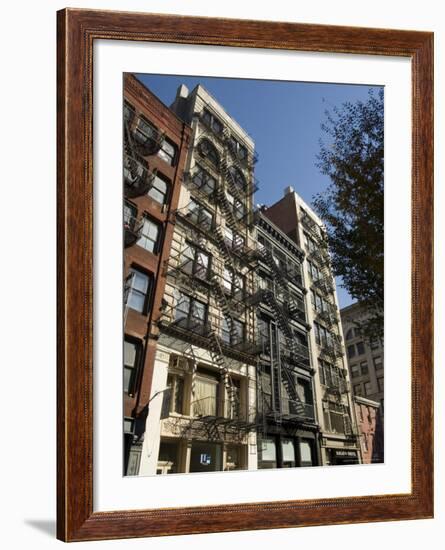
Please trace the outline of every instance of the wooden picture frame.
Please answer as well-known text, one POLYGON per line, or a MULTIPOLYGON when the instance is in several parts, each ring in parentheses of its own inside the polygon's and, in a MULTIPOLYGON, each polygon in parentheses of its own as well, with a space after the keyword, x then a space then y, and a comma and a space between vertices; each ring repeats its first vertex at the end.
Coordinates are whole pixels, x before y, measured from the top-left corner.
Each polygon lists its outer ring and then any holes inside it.
POLYGON ((57 415, 58 437, 58 474, 57 537, 65 541, 74 541, 199 533, 426 518, 433 517, 433 196, 433 33, 423 32, 241 20, 66 9, 58 12, 58 102, 58 400, 57 415), (411 493, 400 494, 179 508, 109 512, 93 512, 93 194, 92 134, 93 42, 98 39, 210 45, 408 57, 412 64, 412 360, 411 493))

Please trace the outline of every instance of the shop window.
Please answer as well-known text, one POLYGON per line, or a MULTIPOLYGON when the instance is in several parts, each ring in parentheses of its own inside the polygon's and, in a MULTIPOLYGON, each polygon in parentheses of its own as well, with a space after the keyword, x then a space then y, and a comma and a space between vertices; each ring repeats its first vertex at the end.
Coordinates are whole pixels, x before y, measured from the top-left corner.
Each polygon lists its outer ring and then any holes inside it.
POLYGON ((313 453, 313 446, 310 441, 300 440, 300 466, 305 467, 311 466, 314 464, 313 453))

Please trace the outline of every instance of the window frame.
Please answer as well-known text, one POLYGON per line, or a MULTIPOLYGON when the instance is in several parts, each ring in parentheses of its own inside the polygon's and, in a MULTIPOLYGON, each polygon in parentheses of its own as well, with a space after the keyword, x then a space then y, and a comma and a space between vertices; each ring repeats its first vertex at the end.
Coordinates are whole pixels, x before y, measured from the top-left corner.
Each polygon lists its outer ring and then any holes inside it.
POLYGON ((133 286, 134 277, 132 275, 130 278, 130 285, 128 291, 126 302, 125 306, 141 314, 146 316, 149 311, 150 300, 153 287, 153 274, 149 273, 138 266, 132 265, 130 268, 129 273, 130 275, 134 273, 140 274, 147 278, 147 289, 144 293, 138 289, 135 290, 133 286), (137 309, 129 305, 130 298, 133 292, 136 294, 144 295, 145 296, 143 305, 142 310, 137 309))
POLYGON ((147 214, 145 212, 142 218, 141 234, 139 238, 135 244, 140 247, 146 251, 156 255, 160 252, 163 230, 163 225, 147 214), (144 234, 144 230, 146 222, 150 224, 157 229, 157 234, 155 242, 148 235, 144 234), (153 243, 153 251, 140 243, 144 238, 146 242, 147 241, 153 243))
POLYGON ((126 334, 124 334, 123 349, 123 388, 124 394, 128 394, 132 398, 136 392, 136 388, 143 352, 143 345, 142 341, 136 338, 126 334), (126 363, 125 358, 125 344, 127 343, 133 345, 135 349, 135 353, 133 365, 131 367, 126 363), (125 373, 124 375, 126 369, 131 371, 128 381, 128 385, 126 388, 125 379, 125 373))

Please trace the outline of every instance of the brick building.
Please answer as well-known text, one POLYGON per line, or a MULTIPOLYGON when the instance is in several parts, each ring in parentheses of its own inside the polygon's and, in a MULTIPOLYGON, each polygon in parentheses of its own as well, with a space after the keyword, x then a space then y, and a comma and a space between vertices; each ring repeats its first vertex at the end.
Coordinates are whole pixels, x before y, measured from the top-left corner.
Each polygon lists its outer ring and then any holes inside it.
MULTIPOLYGON (((362 334, 361 326, 367 319, 369 315, 364 307, 359 303, 355 303, 341 310, 342 325, 347 352, 347 357, 353 392, 356 402, 361 402, 361 398, 375 402, 380 406, 375 408, 375 423, 372 448, 372 462, 383 462, 384 456, 384 348, 383 339, 379 338, 369 339, 362 334)), ((362 446, 370 446, 364 444, 362 439, 362 446)))
POLYGON ((133 76, 126 74, 124 78, 124 153, 123 164, 124 204, 123 208, 124 270, 124 409, 124 474, 133 475, 138 473, 153 371, 153 367, 158 335, 157 323, 166 281, 161 269, 170 252, 173 228, 169 221, 170 212, 177 208, 183 171, 191 132, 190 127, 181 120, 133 76))

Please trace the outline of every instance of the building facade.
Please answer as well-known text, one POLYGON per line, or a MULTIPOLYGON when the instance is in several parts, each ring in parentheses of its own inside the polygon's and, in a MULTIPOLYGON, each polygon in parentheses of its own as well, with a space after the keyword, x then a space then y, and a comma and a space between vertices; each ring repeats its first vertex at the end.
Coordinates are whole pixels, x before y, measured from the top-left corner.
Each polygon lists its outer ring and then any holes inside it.
POLYGON ((203 87, 199 85, 190 93, 184 85, 179 88, 172 110, 192 127, 192 138, 178 206, 172 217, 174 232, 170 255, 164 266, 166 284, 161 318, 158 324, 160 332, 156 354, 151 399, 147 421, 150 440, 145 439, 140 470, 142 475, 188 472, 202 472, 257 468, 256 421, 256 367, 258 352, 255 335, 255 309, 248 299, 254 290, 254 244, 252 198, 255 184, 253 175, 254 143, 247 134, 203 87))
POLYGON ((169 256, 174 229, 169 222, 170 213, 177 208, 187 151, 192 130, 132 75, 126 74, 124 80, 124 164, 123 168, 124 190, 123 225, 124 255, 124 361, 123 372, 124 394, 124 475, 137 475, 139 471, 158 335, 157 321, 165 288, 165 277, 160 269, 169 256))
POLYGON ((124 472, 128 475, 148 475, 361 463, 358 427, 347 366, 338 304, 323 224, 291 187, 286 190, 283 198, 271 206, 253 210, 253 196, 257 186, 253 171, 256 160, 254 142, 247 133, 200 84, 190 91, 182 84, 171 107, 167 108, 133 76, 126 76, 124 114, 124 244, 125 305, 124 310, 124 417, 125 445, 124 472))
POLYGON ((369 315, 360 303, 355 303, 341 310, 342 325, 347 352, 348 367, 352 384, 353 393, 356 398, 363 398, 376 402, 380 405, 376 411, 375 427, 372 447, 373 451, 372 456, 372 462, 383 462, 384 456, 384 348, 383 339, 378 338, 370 339, 364 336, 360 327, 366 321, 369 315))
POLYGON ((264 214, 300 247, 305 253, 302 273, 306 295, 306 321, 312 328, 309 333, 308 347, 311 354, 311 364, 314 371, 314 384, 315 400, 318 423, 320 427, 321 461, 323 465, 355 464, 361 462, 358 427, 352 397, 351 384, 348 371, 335 283, 330 264, 330 259, 325 230, 322 222, 310 208, 292 188, 288 186, 282 199, 264 210, 264 214))
POLYGON ((256 267, 257 290, 251 301, 257 305, 258 334, 261 351, 257 374, 258 454, 258 469, 321 465, 320 432, 316 417, 312 362, 309 340, 310 326, 307 321, 306 292, 302 273, 304 253, 300 247, 284 233, 261 210, 256 213, 257 246, 258 263, 256 267))
POLYGON ((383 432, 381 424, 380 405, 377 401, 373 401, 359 396, 354 396, 354 401, 357 420, 359 433, 362 458, 363 463, 367 464, 379 462, 383 462, 383 432))

